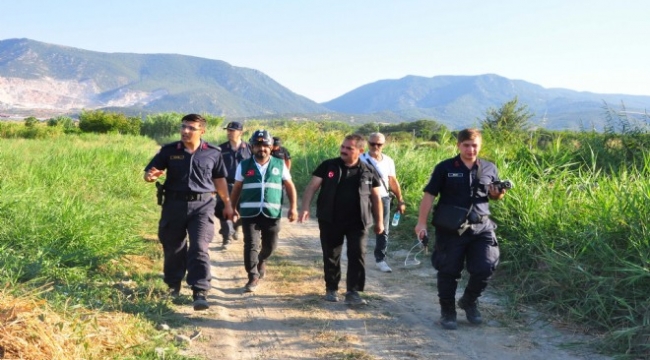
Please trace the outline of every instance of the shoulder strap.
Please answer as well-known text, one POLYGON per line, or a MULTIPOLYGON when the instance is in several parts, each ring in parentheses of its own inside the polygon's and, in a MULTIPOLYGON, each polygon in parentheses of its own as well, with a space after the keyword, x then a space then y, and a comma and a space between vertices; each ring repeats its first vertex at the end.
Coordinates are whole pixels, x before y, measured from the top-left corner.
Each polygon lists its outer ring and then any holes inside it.
POLYGON ((382 178, 381 174, 373 163, 373 159, 366 153, 364 153, 361 155, 366 157, 364 158, 367 160, 366 164, 372 167, 376 172, 378 174, 381 181, 384 187, 389 194, 390 194, 390 190, 387 185, 384 181, 383 176, 382 178))

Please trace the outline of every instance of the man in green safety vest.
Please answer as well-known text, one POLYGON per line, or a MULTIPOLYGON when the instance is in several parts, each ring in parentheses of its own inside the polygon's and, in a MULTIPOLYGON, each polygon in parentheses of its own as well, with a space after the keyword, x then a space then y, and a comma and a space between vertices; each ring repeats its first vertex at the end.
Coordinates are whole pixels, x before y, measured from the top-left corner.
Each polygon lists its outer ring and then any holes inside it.
POLYGON ((267 260, 277 246, 281 215, 283 193, 282 188, 284 184, 289 202, 288 218, 291 223, 297 219, 297 194, 290 173, 283 160, 271 156, 273 139, 267 130, 256 130, 252 135, 249 142, 253 152, 253 157, 240 162, 235 173, 235 182, 230 196, 233 207, 241 218, 244 237, 244 264, 248 277, 248 282, 245 287, 244 292, 253 292, 257 289, 259 282, 266 274, 267 260))

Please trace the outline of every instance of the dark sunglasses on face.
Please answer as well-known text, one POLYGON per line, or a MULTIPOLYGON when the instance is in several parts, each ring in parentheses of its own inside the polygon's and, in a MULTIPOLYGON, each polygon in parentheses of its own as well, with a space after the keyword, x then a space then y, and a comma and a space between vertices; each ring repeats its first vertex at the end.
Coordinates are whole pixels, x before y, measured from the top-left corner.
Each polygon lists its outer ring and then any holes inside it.
POLYGON ((381 143, 369 142, 369 145, 375 147, 373 146, 381 147, 385 144, 381 143))

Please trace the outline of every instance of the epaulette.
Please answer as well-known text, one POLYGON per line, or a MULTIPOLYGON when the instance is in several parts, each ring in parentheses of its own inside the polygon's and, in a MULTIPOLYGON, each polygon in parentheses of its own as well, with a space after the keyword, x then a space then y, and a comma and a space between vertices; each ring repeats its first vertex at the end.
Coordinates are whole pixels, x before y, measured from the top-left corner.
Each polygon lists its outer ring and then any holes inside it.
POLYGON ((182 149, 182 142, 180 141, 175 141, 161 146, 161 149, 167 149, 174 148, 179 149, 179 145, 182 149))
POLYGON ((204 150, 208 149, 206 148, 214 149, 220 151, 221 151, 221 148, 218 146, 213 145, 207 142, 208 141, 203 141, 201 149, 204 150))

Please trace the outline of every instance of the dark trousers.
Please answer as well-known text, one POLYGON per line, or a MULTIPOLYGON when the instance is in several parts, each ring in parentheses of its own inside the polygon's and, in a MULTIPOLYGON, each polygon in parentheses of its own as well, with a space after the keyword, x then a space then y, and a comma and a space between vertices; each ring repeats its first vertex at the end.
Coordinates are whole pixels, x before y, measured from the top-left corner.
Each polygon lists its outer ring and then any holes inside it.
POLYGON ((341 256, 344 240, 347 239, 347 255, 348 259, 347 278, 347 291, 363 291, 365 286, 365 258, 366 238, 367 232, 361 223, 354 225, 342 226, 319 220, 320 238, 323 253, 324 271, 324 276, 327 290, 338 290, 341 277, 341 256))
POLYGON ((377 263, 385 260, 386 255, 388 240, 389 231, 390 209, 390 204, 392 198, 388 197, 381 198, 383 206, 383 212, 384 232, 376 235, 376 242, 375 244, 374 255, 377 263))
MULTIPOLYGON (((222 237, 223 242, 227 242, 230 238, 232 236, 236 233, 237 229, 242 226, 242 221, 243 220, 239 219, 235 222, 220 218, 219 217, 220 227, 219 233, 222 237)), ((230 194, 234 185, 229 183, 228 186, 228 190, 229 194, 230 194)), ((222 207, 223 202, 221 202, 222 207)))
POLYGON ((267 260, 276 248, 278 240, 278 235, 280 228, 280 219, 270 219, 261 214, 253 218, 242 218, 242 226, 244 238, 244 264, 249 280, 259 277, 258 264, 267 260))
POLYGON ((210 287, 211 275, 210 268, 209 245, 214 235, 214 210, 215 202, 214 197, 204 201, 183 201, 166 199, 162 207, 162 212, 159 224, 158 235, 164 251, 164 282, 170 286, 179 286, 187 272, 186 282, 194 290, 208 291, 210 287))
POLYGON ((478 298, 487 286, 488 282, 495 270, 499 260, 499 248, 494 230, 490 229, 478 232, 469 229, 460 236, 454 232, 436 231, 436 239, 435 246, 431 259, 433 267, 437 270, 437 279, 438 295, 441 300, 455 299, 458 281, 461 277, 461 273, 465 265, 470 276, 464 293, 472 300, 478 298))

